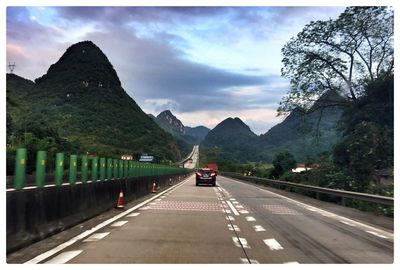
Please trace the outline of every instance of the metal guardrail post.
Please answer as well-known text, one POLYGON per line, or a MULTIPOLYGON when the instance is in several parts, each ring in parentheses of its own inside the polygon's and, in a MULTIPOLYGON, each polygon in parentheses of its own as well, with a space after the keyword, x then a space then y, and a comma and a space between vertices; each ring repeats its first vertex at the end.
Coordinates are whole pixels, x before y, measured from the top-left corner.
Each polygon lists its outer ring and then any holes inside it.
POLYGON ((14 184, 14 188, 18 190, 23 188, 25 184, 26 171, 27 153, 27 149, 25 148, 18 148, 16 154, 15 171, 14 184))
POLYGON ((114 179, 118 179, 120 177, 118 173, 119 171, 118 167, 119 163, 118 164, 118 159, 113 159, 113 177, 114 179))
POLYGON ((107 176, 106 176, 108 180, 111 180, 112 178, 112 168, 113 170, 112 158, 107 158, 107 176))
POLYGON ((45 151, 39 151, 37 152, 36 163, 36 172, 35 176, 36 186, 39 187, 43 187, 45 183, 46 162, 47 160, 47 152, 45 151))
POLYGON ((100 180, 103 181, 105 180, 106 163, 106 159, 104 158, 100 158, 100 180))
POLYGON ((76 180, 77 172, 77 155, 70 155, 70 159, 69 176, 69 183, 71 184, 75 184, 76 180))
POLYGON ((92 173, 92 181, 94 182, 98 180, 98 157, 94 156, 92 159, 92 171, 91 169, 92 173))
POLYGON ((86 183, 88 179, 88 156, 86 155, 82 155, 81 160, 81 179, 82 183, 86 183))
POLYGON ((55 184, 58 186, 62 185, 64 172, 64 153, 56 153, 55 170, 55 184))

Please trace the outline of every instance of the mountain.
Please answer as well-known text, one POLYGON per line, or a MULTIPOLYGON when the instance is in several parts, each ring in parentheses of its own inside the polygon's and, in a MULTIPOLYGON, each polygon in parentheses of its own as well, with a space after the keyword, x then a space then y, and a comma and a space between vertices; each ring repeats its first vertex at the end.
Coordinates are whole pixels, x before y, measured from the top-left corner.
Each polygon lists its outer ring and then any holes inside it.
POLYGON ((327 91, 314 104, 308 112, 298 109, 293 110, 284 121, 274 126, 266 133, 260 136, 259 140, 261 152, 261 156, 267 161, 271 161, 276 154, 281 151, 287 150, 294 155, 297 161, 304 161, 307 156, 311 156, 330 149, 338 140, 341 137, 337 130, 337 124, 343 112, 342 108, 335 105, 341 102, 345 102, 344 98, 334 91, 327 91))
POLYGON ((219 158, 234 159, 241 161, 253 160, 255 154, 257 150, 256 147, 258 136, 252 132, 248 126, 239 118, 226 118, 207 134, 201 145, 205 152, 209 149, 216 148, 218 152, 219 158))
POLYGON ((181 121, 174 116, 171 112, 170 110, 166 110, 157 115, 157 122, 160 126, 161 127, 168 132, 174 135, 182 136, 185 135, 185 128, 181 121))
POLYGON ((101 155, 118 156, 124 153, 138 154, 144 152, 157 156, 163 159, 177 160, 182 157, 173 137, 162 129, 144 113, 136 103, 124 90, 115 70, 104 53, 92 41, 83 41, 75 44, 68 48, 58 61, 49 68, 46 74, 32 82, 11 74, 7 74, 7 111, 11 114, 6 118, 12 123, 24 121, 28 131, 35 132, 35 127, 42 126, 48 127, 57 132, 61 138, 77 146, 81 152, 91 152, 101 155), (23 116, 18 116, 18 113, 12 113, 19 106, 26 106, 26 111, 23 116), (18 104, 12 103, 15 99, 18 104))
POLYGON ((277 153, 284 151, 288 151, 293 154, 298 162, 304 162, 307 157, 318 154, 322 152, 330 150, 333 145, 336 144, 341 135, 337 129, 337 125, 343 111, 341 107, 334 105, 345 101, 346 100, 334 91, 328 91, 317 100, 308 112, 298 109, 294 110, 287 116, 285 120, 271 128, 268 132, 262 135, 258 136, 251 131, 249 127, 238 118, 233 119, 229 118, 224 120, 208 133, 201 145, 202 156, 208 158, 215 159, 222 163, 224 159, 238 160, 242 162, 263 160, 264 161, 271 162, 277 153))
POLYGON ((186 135, 188 135, 198 139, 201 141, 205 138, 208 133, 209 133, 210 129, 206 127, 202 126, 192 127, 187 127, 186 125, 185 130, 186 135))

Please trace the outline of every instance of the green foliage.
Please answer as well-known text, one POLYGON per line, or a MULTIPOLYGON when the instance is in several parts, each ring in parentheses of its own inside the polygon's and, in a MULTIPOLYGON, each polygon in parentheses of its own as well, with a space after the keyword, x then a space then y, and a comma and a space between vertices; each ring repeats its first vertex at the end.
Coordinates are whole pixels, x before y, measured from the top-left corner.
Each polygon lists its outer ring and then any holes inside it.
POLYGON ((394 22, 393 9, 385 7, 348 7, 336 20, 314 21, 305 26, 303 30, 282 48, 283 60, 282 76, 290 79, 291 89, 281 102, 279 110, 282 113, 287 112, 299 107, 309 109, 316 97, 328 90, 338 91, 344 96, 353 101, 364 94, 364 82, 365 78, 373 81, 384 73, 389 73, 393 72, 394 54, 393 44, 394 22))
POLYGON ((34 151, 34 145, 46 148, 40 150, 82 153, 88 152, 111 157, 118 157, 122 154, 134 154, 147 153, 156 156, 161 160, 181 160, 181 154, 172 136, 161 129, 141 110, 135 102, 124 90, 121 86, 117 75, 110 62, 97 46, 90 42, 81 42, 70 47, 57 63, 52 65, 46 75, 36 80, 36 84, 12 74, 7 74, 7 118, 8 148, 12 149, 18 146, 27 145, 30 151, 34 151))
MULTIPOLYGON (((275 157, 272 162, 274 168, 271 172, 271 177, 274 178, 278 178, 281 176, 286 172, 290 171, 292 168, 296 167, 296 161, 293 155, 287 151, 283 151, 285 152, 278 153, 275 157)), ((287 175, 288 178, 291 175, 287 175)))

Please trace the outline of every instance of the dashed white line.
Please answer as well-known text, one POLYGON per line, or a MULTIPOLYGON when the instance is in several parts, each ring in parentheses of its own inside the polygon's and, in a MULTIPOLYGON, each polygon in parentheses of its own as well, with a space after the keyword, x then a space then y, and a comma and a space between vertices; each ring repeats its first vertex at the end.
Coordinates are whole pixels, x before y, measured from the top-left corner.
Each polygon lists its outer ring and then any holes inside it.
POLYGON ((230 201, 236 201, 236 199, 235 198, 231 198, 230 201))
POLYGON ((47 264, 63 264, 69 261, 80 254, 83 251, 81 250, 74 250, 76 251, 72 251, 64 252, 62 253, 50 260, 45 263, 47 264))
POLYGON ((227 201, 228 206, 229 206, 234 214, 235 215, 241 215, 239 213, 230 201, 227 201))
POLYGON ((239 202, 237 201, 232 201, 233 204, 239 204, 239 202))
POLYGON ((134 213, 133 213, 129 215, 126 216, 128 217, 135 217, 141 214, 137 212, 136 212, 134 213))
POLYGON ((238 211, 242 214, 247 214, 250 212, 247 210, 240 210, 238 211))
POLYGON ((265 231, 267 231, 260 225, 254 225, 253 228, 256 232, 265 231))
POLYGON ((249 264, 249 260, 250 260, 250 264, 259 264, 259 262, 257 260, 244 258, 240 258, 241 262, 244 264, 249 264))
POLYGON ((109 232, 107 232, 103 233, 96 233, 92 235, 88 238, 83 241, 84 242, 95 242, 100 240, 107 236, 107 235, 111 233, 109 232))
POLYGON ((251 248, 248 244, 246 239, 244 238, 242 238, 232 237, 232 239, 234 243, 237 247, 241 247, 249 249, 251 248))
POLYGON ((231 221, 235 221, 235 218, 232 216, 227 216, 226 219, 231 221))
POLYGON ((270 250, 282 250, 283 248, 279 243, 278 241, 273 238, 271 239, 265 239, 263 240, 265 244, 269 247, 270 250))
POLYGON ((119 227, 124 225, 129 221, 118 221, 114 223, 110 226, 115 227, 119 227))
POLYGON ((255 218, 251 216, 247 216, 246 219, 248 221, 256 221, 256 219, 255 218))
POLYGON ((231 231, 240 231, 240 228, 236 225, 228 224, 228 229, 231 231))

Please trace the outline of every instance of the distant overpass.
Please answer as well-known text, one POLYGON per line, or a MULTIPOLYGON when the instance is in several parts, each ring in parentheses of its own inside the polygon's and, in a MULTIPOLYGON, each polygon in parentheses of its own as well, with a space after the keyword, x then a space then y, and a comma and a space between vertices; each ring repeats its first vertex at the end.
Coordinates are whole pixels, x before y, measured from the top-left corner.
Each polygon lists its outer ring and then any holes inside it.
POLYGON ((192 152, 184 159, 178 163, 180 167, 186 168, 189 169, 196 169, 194 168, 198 167, 199 159, 199 145, 194 145, 192 152))

